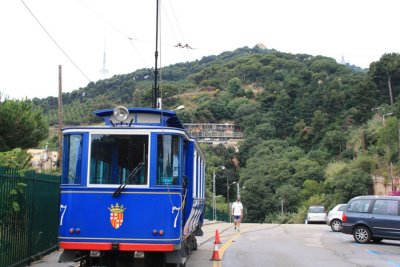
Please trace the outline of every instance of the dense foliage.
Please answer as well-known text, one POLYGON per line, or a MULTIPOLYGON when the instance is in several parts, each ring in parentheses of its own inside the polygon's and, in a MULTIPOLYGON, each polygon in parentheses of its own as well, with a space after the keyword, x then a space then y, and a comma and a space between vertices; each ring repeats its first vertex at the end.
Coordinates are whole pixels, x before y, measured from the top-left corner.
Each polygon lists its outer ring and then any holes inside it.
POLYGON ((48 136, 48 126, 47 122, 43 116, 41 108, 35 106, 29 101, 7 100, 0 102, 0 152, 7 151, 17 148, 29 148, 37 146, 40 142, 48 136))
MULTIPOLYGON (((285 211, 294 216, 283 216, 287 222, 301 222, 307 205, 322 204, 329 208, 356 195, 372 193, 372 175, 381 175, 389 178, 398 173, 399 153, 399 120, 400 103, 396 100, 400 92, 400 54, 386 54, 377 62, 372 63, 368 71, 352 66, 339 64, 332 58, 302 54, 290 54, 268 49, 256 48, 242 48, 216 56, 209 56, 197 61, 172 65, 162 69, 161 94, 163 98, 163 108, 173 108, 184 104, 186 109, 177 113, 184 122, 234 122, 247 136, 240 144, 238 152, 222 147, 204 147, 208 165, 207 178, 207 195, 211 194, 213 172, 217 175, 216 188, 220 210, 226 209, 227 183, 236 182, 245 187, 241 192, 248 221, 259 222, 276 220, 282 201, 285 211), (219 166, 225 166, 227 170, 222 170, 219 166)), ((153 69, 142 69, 129 74, 115 76, 109 79, 91 83, 86 87, 63 95, 65 124, 83 124, 97 122, 91 112, 97 109, 108 108, 119 105, 150 107, 153 69)), ((56 112, 57 98, 49 97, 45 99, 32 99, 35 105, 42 107, 51 125, 57 124, 56 112)), ((231 190, 229 198, 235 196, 235 190, 231 190)))

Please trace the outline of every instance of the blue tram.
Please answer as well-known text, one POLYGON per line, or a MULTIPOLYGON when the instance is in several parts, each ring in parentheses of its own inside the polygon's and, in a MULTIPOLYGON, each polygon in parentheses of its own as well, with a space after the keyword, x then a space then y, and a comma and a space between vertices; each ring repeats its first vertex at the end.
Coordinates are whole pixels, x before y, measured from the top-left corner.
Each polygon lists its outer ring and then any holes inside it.
POLYGON ((205 204, 205 163, 204 158, 196 142, 185 131, 175 112, 150 108, 126 108, 121 106, 114 109, 99 110, 94 113, 105 120, 105 126, 83 126, 63 129, 63 162, 60 196, 59 245, 64 250, 59 261, 79 261, 82 266, 162 266, 166 264, 184 265, 187 255, 193 250, 197 250, 196 235, 202 235, 203 212, 205 204))

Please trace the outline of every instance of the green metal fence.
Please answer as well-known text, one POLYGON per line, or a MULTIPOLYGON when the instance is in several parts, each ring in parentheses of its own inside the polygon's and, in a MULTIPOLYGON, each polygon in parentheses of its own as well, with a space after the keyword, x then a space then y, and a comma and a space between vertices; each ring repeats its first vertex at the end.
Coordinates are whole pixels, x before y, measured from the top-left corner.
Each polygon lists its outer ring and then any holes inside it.
MULTIPOLYGON (((222 212, 218 210, 216 210, 216 220, 218 221, 222 221, 227 222, 229 221, 229 217, 227 213, 226 212, 222 212)), ((207 205, 206 204, 205 209, 204 218, 209 220, 213 220, 213 210, 211 206, 207 205)))
POLYGON ((59 189, 60 177, 30 172, 22 174, 15 170, 7 168, 0 167, 0 266, 24 266, 38 257, 51 251, 57 249, 57 238, 59 205, 59 189))

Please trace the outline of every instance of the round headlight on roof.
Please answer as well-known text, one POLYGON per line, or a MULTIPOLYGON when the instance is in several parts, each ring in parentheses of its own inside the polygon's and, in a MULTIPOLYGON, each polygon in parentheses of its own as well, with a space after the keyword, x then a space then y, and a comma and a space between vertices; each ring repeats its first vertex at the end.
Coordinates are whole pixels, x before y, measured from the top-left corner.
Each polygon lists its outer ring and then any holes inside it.
POLYGON ((113 115, 115 119, 119 121, 123 121, 126 120, 129 114, 129 112, 127 108, 123 106, 117 106, 113 111, 113 115))

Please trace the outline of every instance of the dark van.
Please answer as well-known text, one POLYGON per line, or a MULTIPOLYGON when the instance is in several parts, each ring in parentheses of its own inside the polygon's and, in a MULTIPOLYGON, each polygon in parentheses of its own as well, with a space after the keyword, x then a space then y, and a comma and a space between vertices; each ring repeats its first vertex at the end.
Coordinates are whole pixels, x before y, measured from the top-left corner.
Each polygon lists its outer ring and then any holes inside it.
POLYGON ((357 243, 367 243, 371 241, 378 242, 384 239, 400 240, 400 215, 399 217, 400 200, 400 196, 360 196, 352 199, 348 202, 347 209, 343 212, 342 219, 342 232, 346 234, 351 234, 357 243))

